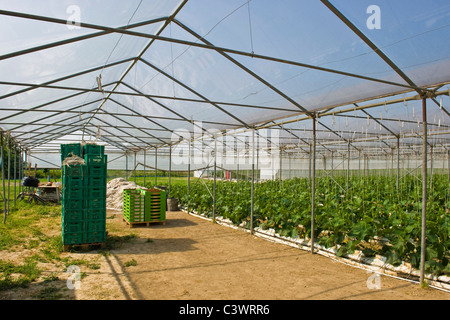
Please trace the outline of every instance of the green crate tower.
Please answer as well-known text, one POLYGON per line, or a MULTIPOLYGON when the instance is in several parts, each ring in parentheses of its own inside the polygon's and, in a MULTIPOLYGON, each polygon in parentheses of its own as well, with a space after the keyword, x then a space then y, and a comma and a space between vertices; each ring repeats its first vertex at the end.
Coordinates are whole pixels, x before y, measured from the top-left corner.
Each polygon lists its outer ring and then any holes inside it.
POLYGON ((144 195, 145 201, 145 221, 154 222, 158 221, 160 222, 165 221, 166 217, 166 192, 163 190, 155 188, 148 189, 141 189, 141 191, 144 195))
POLYGON ((89 144, 83 146, 84 158, 86 165, 86 175, 84 181, 84 188, 85 194, 84 198, 86 211, 86 223, 85 227, 86 233, 86 239, 87 243, 98 243, 106 241, 106 195, 107 173, 107 155, 104 155, 104 146, 89 144))
MULTIPOLYGON (((85 211, 83 203, 84 192, 83 185, 83 180, 86 173, 86 165, 64 165, 62 168, 62 236, 64 245, 81 244, 85 242, 85 233, 84 229, 85 211)), ((70 156, 67 153, 66 156, 70 156)))
POLYGON ((123 217, 128 223, 139 222, 145 222, 145 207, 144 196, 139 189, 123 189, 123 217))
POLYGON ((85 165, 69 165, 62 166, 62 236, 64 245, 103 243, 106 239, 106 201, 107 157, 104 153, 104 146, 89 144, 82 146, 79 144, 71 144, 67 145, 61 145, 61 157, 62 161, 67 157, 73 155, 79 156, 85 160, 85 165))

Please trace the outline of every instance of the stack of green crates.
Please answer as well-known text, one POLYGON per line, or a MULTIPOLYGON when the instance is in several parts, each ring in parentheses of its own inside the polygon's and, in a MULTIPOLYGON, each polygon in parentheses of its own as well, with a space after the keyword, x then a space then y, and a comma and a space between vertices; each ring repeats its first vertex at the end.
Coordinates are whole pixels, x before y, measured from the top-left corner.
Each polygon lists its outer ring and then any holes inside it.
POLYGON ((140 191, 144 194, 145 200, 145 217, 146 221, 165 221, 166 217, 166 195, 165 191, 155 188, 149 189, 143 189, 140 191))
POLYGON ((84 177, 86 173, 86 165, 67 165, 62 167, 62 236, 64 245, 80 244, 85 243, 86 237, 84 228, 85 218, 84 195, 84 177))
MULTIPOLYGON (((62 166, 62 236, 64 245, 98 243, 106 242, 106 194, 107 172, 107 157, 104 153, 104 146, 87 144, 82 147, 80 143, 80 152, 79 156, 85 159, 85 165, 69 165, 62 166)), ((75 154, 72 150, 79 149, 72 145, 70 148, 65 145, 61 145, 62 160, 64 155, 69 156, 75 154)))
POLYGON ((123 189, 123 215, 127 222, 145 222, 145 216, 144 197, 140 190, 141 189, 123 189))
POLYGON ((166 220, 166 196, 165 191, 156 188, 146 189, 136 188, 138 189, 123 189, 123 216, 126 221, 130 223, 139 222, 161 222, 166 220))

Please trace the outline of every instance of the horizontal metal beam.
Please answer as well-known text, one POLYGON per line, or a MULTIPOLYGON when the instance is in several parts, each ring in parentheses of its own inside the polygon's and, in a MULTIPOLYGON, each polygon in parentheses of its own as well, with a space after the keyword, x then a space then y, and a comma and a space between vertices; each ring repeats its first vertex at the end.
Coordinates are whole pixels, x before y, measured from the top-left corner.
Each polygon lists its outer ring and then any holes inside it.
MULTIPOLYGON (((16 57, 23 55, 64 45, 94 38, 101 36, 107 35, 113 33, 112 31, 102 31, 71 38, 58 41, 25 49, 1 55, 0 56, 0 61, 3 60, 16 57)), ((123 26, 116 29, 121 29, 126 30, 166 21, 168 17, 155 18, 157 19, 148 20, 123 26)))

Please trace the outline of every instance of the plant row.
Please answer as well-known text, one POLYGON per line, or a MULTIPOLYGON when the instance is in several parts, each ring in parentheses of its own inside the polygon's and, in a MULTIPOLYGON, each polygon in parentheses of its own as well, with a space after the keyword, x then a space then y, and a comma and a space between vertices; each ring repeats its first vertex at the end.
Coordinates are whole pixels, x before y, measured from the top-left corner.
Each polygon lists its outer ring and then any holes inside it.
MULTIPOLYGON (((364 177, 352 177, 347 185, 346 177, 328 177, 317 179, 316 183, 314 225, 315 242, 330 248, 337 248, 337 255, 341 256, 354 253, 357 249, 368 257, 379 255, 386 257, 386 262, 395 266, 407 261, 416 269, 420 264, 422 204, 422 184, 417 177, 403 176, 397 189, 395 177, 381 176, 366 176, 364 177)), ((281 236, 309 239, 311 233, 311 188, 309 179, 295 178, 289 180, 254 183, 254 205, 253 226, 265 229, 273 228, 281 236)), ((449 183, 447 175, 433 175, 432 188, 428 188, 426 224, 426 271, 438 274, 450 274, 449 256, 450 240, 450 212, 449 183)), ((251 183, 247 181, 232 182, 219 180, 216 184, 216 215, 230 220, 237 225, 250 226, 251 200, 251 183)), ((200 214, 211 216, 213 209, 213 181, 203 182, 191 183, 190 193, 185 184, 172 185, 172 196, 178 198, 180 204, 200 214)))

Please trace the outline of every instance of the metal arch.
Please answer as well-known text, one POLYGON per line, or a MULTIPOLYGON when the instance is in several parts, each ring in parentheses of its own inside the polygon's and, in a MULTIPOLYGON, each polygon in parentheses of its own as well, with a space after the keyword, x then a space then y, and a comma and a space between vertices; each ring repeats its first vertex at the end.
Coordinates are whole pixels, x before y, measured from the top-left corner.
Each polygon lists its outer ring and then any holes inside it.
MULTIPOLYGON (((0 61, 3 60, 35 52, 55 47, 72 43, 93 38, 114 33, 111 31, 101 31, 99 32, 93 33, 67 39, 46 44, 14 52, 2 55, 0 55, 0 61)), ((154 19, 140 22, 124 26, 117 28, 118 29, 122 29, 126 30, 144 26, 164 21, 168 19, 168 17, 162 17, 154 19)))
POLYGON ((82 75, 89 73, 94 72, 101 69, 110 67, 131 61, 135 59, 134 57, 133 57, 110 63, 103 66, 99 66, 82 71, 78 72, 68 75, 55 79, 46 82, 40 85, 37 85, 36 88, 32 88, 34 87, 24 89, 17 91, 1 96, 0 95, 0 100, 3 99, 32 90, 33 90, 43 85, 49 85, 58 82, 62 81, 82 75))
MULTIPOLYGON (((212 104, 225 105, 237 107, 262 109, 267 110, 281 111, 288 112, 294 112, 297 110, 275 107, 271 107, 256 105, 235 103, 229 102, 187 98, 170 96, 166 96, 150 94, 142 94, 127 92, 120 92, 108 90, 104 90, 105 87, 114 84, 119 83, 116 81, 103 85, 103 90, 99 90, 98 88, 93 88, 89 89, 70 86, 60 86, 54 85, 38 84, 18 82, 4 81, 0 81, 0 85, 20 86, 24 86, 30 89, 44 88, 49 89, 53 89, 75 91, 80 91, 79 94, 92 92, 103 93, 113 93, 118 95, 148 97, 157 99, 170 100, 192 102, 206 104, 212 104)), ((123 80, 121 83, 125 83, 123 80)), ((31 111, 34 107, 30 109, 31 111)))
MULTIPOLYGON (((62 113, 66 113, 67 111, 71 111, 85 106, 94 103, 101 101, 101 99, 99 99, 91 102, 79 105, 78 105, 67 110, 61 111, 55 111, 55 113, 39 119, 33 121, 29 123, 24 123, 19 125, 11 130, 14 131, 19 128, 21 128, 28 125, 37 125, 43 127, 48 126, 48 124, 36 124, 36 122, 49 119, 62 113)), ((74 118, 79 116, 79 112, 77 112, 76 115, 63 119, 55 123, 51 124, 52 125, 74 118)))
MULTIPOLYGON (((110 116, 130 126, 130 128, 132 128, 138 130, 142 132, 148 136, 160 141, 163 143, 165 143, 166 142, 157 137, 144 131, 140 128, 139 128, 119 117, 113 114, 108 112, 103 109, 102 111, 106 114, 104 115, 110 116)), ((137 140, 139 140, 145 144, 147 144, 146 142, 140 139, 137 140)), ((151 147, 155 147, 155 145, 149 144, 151 147)), ((96 118, 94 119, 100 120, 100 119, 94 116, 96 118)), ((129 135, 131 136, 130 133, 129 135)))
POLYGON ((177 79, 167 73, 149 62, 142 58, 140 58, 141 61, 148 66, 152 68, 158 72, 176 83, 192 93, 196 95, 216 108, 230 117, 242 124, 244 127, 249 128, 249 125, 237 117, 222 108, 198 92, 177 79))
MULTIPOLYGON (((116 85, 112 90, 114 92, 126 76, 132 69, 142 56, 154 42, 156 40, 152 39, 151 39, 148 44, 144 47, 135 59, 133 60, 128 68, 123 74, 116 85)), ((189 0, 183 0, 168 19, 166 19, 164 24, 156 33, 157 36, 159 36, 175 17, 184 6, 187 2, 189 0)), ((102 104, 98 105, 97 112, 101 109, 106 102, 108 100, 112 93, 109 93, 102 104)), ((86 123, 86 125, 88 124, 95 115, 97 113, 94 113, 91 117, 86 123)))

